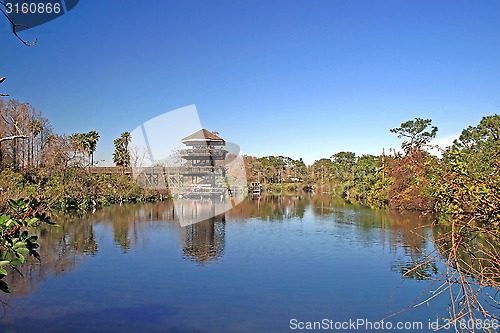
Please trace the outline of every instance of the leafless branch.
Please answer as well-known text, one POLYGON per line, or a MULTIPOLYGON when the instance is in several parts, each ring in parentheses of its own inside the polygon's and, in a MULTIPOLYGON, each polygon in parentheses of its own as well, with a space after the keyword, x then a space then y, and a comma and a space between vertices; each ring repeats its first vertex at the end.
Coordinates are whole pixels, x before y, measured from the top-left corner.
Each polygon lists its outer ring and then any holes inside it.
MULTIPOLYGON (((6 78, 4 77, 0 77, 0 84, 4 82, 6 78)), ((9 96, 8 94, 4 94, 0 93, 0 97, 4 97, 9 96)))
POLYGON ((0 138, 0 142, 18 139, 27 139, 30 137, 23 133, 23 132, 19 126, 18 126, 16 121, 12 118, 10 123, 3 115, 0 114, 1 118, 8 124, 13 126, 16 130, 17 134, 10 136, 2 138, 0 138))
MULTIPOLYGON (((7 19, 10 22, 11 26, 12 32, 23 44, 27 46, 31 46, 35 45, 38 39, 36 39, 32 42, 31 43, 22 39, 18 34, 17 29, 19 27, 23 27, 28 28, 28 26, 20 24, 15 23, 7 14, 3 9, 0 9, 0 11, 7 19)), ((0 5, 5 6, 3 7, 7 8, 6 4, 2 1, 0 1, 0 5)))
POLYGON ((28 139, 29 137, 25 135, 15 135, 11 136, 2 138, 0 138, 0 142, 12 140, 19 139, 28 139))

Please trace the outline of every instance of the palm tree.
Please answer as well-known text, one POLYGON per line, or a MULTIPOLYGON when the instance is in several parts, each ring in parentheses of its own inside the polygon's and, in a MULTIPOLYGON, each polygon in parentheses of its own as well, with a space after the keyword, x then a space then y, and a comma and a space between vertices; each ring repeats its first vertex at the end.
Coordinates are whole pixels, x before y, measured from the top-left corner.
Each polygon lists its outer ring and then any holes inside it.
POLYGON ((31 165, 32 166, 33 166, 35 158, 34 153, 35 140, 38 135, 42 130, 42 125, 40 121, 36 119, 32 121, 31 121, 29 125, 29 129, 32 135, 31 140, 31 161, 29 161, 31 165))
POLYGON ((131 136, 129 132, 122 132, 121 137, 114 140, 115 150, 113 154, 113 159, 114 163, 118 166, 127 167, 130 165, 130 155, 128 150, 128 146, 131 139, 131 136))
POLYGON ((121 137, 123 141, 124 147, 128 154, 128 146, 131 140, 131 136, 130 132, 126 131, 121 134, 121 137))
POLYGON ((75 156, 79 153, 83 153, 85 151, 84 146, 84 134, 80 133, 74 133, 68 137, 73 148, 75 156))
POLYGON ((97 144, 99 140, 100 136, 97 131, 93 130, 85 134, 85 147, 89 156, 90 164, 92 167, 94 163, 94 159, 93 159, 97 144))

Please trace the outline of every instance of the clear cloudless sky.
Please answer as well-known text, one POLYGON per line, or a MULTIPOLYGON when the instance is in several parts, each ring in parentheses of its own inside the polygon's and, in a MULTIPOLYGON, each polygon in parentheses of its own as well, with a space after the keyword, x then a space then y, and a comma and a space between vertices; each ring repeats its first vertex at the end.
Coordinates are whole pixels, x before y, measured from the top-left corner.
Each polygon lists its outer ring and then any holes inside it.
POLYGON ((196 104, 203 127, 220 133, 223 138, 240 145, 243 153, 256 156, 281 155, 304 159, 307 164, 340 151, 380 154, 382 149, 397 148, 401 142, 388 130, 414 117, 431 118, 439 128, 437 142, 444 144, 457 137, 464 127, 477 124, 483 116, 500 113, 500 1, 479 1, 289 0, 207 0, 168 1, 82 0, 74 9, 62 17, 22 33, 24 39, 39 39, 34 47, 25 47, 11 34, 7 20, 0 21, 0 76, 7 77, 0 90, 18 100, 29 102, 45 115, 59 134, 96 130, 102 135, 95 155, 102 165, 112 165, 113 139, 161 113, 191 104, 196 104))

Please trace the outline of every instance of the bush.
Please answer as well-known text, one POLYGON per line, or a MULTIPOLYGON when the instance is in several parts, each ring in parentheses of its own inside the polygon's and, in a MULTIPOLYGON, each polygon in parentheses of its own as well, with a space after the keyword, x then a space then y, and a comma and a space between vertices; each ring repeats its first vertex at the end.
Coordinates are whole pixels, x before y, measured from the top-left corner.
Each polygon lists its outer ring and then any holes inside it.
POLYGON ((45 214, 41 214, 36 211, 37 205, 35 201, 28 202, 22 199, 17 200, 8 200, 10 214, 4 214, 0 216, 0 290, 4 292, 10 292, 9 286, 2 279, 8 275, 7 268, 15 269, 16 266, 24 263, 26 253, 40 260, 37 250, 39 246, 37 242, 38 236, 30 234, 31 229, 41 223, 53 224, 45 214))
POLYGON ((0 205, 4 210, 10 197, 16 199, 23 197, 33 198, 44 203, 44 208, 60 211, 68 211, 73 210, 88 211, 96 207, 114 204, 141 202, 161 200, 169 198, 168 190, 155 190, 143 189, 126 175, 97 175, 89 173, 87 169, 75 167, 70 167, 65 169, 55 170, 50 173, 36 173, 32 169, 28 175, 5 170, 0 173, 0 205))

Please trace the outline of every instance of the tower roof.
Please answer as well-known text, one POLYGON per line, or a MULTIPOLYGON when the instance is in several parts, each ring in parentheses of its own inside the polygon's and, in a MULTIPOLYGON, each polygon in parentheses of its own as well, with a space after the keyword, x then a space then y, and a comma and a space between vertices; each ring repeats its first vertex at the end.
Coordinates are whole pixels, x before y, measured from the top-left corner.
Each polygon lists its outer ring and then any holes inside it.
POLYGON ((182 143, 187 145, 192 144, 203 144, 203 143, 215 145, 224 145, 225 141, 217 135, 216 134, 205 129, 202 129, 186 137, 181 140, 182 143))

